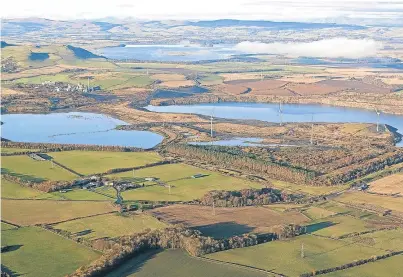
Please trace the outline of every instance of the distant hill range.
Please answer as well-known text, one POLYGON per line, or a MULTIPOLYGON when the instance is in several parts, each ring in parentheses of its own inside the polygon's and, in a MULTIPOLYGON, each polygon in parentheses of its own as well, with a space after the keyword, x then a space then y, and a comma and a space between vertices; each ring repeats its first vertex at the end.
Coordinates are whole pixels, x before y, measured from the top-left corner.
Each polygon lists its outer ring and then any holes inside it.
POLYGON ((327 23, 315 23, 293 22, 282 22, 266 21, 258 20, 260 21, 250 20, 245 20, 223 19, 218 20, 200 21, 193 22, 187 21, 185 25, 213 28, 222 27, 260 27, 280 30, 291 29, 312 29, 335 28, 358 29, 364 29, 367 27, 356 25, 343 24, 327 23))

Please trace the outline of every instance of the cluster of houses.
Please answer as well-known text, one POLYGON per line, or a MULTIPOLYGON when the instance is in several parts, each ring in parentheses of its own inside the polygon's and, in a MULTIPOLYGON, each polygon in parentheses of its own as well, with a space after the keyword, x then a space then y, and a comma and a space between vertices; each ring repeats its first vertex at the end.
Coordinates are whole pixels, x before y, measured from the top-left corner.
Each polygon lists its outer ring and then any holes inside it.
MULTIPOLYGON (((76 85, 70 85, 72 84, 61 82, 45 81, 41 83, 42 86, 52 90, 55 92, 61 92, 63 91, 68 92, 72 92, 87 93, 101 90, 101 86, 86 86, 80 83, 76 85)), ((35 88, 40 88, 36 86, 35 88)))

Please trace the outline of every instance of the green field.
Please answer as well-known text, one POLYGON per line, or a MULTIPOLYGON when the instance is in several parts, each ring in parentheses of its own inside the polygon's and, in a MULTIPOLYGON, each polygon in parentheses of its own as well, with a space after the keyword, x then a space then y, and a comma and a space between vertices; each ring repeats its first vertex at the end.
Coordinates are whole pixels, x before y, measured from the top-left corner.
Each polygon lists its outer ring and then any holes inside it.
POLYGON ((2 147, 1 149, 1 153, 14 153, 25 152, 29 151, 30 152, 39 151, 39 149, 26 149, 22 148, 6 147, 2 147))
POLYGON ((130 260, 111 273, 105 276, 110 277, 118 277, 122 276, 133 277, 156 277, 160 276, 169 277, 178 277, 182 276, 191 277, 250 277, 254 276, 258 277, 262 276, 269 277, 275 276, 270 274, 242 268, 236 266, 225 264, 215 263, 208 261, 195 258, 180 250, 168 250, 161 252, 153 252, 140 255, 130 260))
POLYGON ((322 236, 333 237, 337 237, 346 234, 356 232, 360 232, 375 229, 375 226, 373 226, 364 220, 352 217, 353 216, 336 216, 325 219, 325 221, 331 223, 332 225, 325 228, 319 230, 314 233, 322 236))
POLYGON ((73 75, 65 73, 57 73, 59 74, 49 75, 42 75, 33 77, 21 78, 13 82, 19 83, 34 84, 40 84, 43 82, 48 81, 53 82, 57 82, 78 83, 76 82, 78 81, 73 79, 73 75))
POLYGON ((37 277, 51 277, 64 276, 72 272, 81 266, 89 263, 99 257, 99 254, 81 245, 45 230, 35 227, 25 227, 21 228, 2 232, 2 246, 14 246, 12 250, 1 254, 2 264, 17 275, 37 277))
POLYGON ((36 161, 29 157, 24 155, 25 156, 8 156, 2 157, 2 172, 7 172, 14 175, 21 177, 28 180, 33 181, 39 182, 47 180, 74 180, 77 176, 64 169, 57 166, 56 165, 52 168, 51 162, 47 161, 36 161))
POLYGON ((289 276, 298 276, 305 272, 337 266, 360 259, 369 258, 375 255, 385 254, 385 251, 357 244, 352 244, 347 242, 314 236, 309 235, 305 235, 286 241, 276 241, 245 248, 223 251, 207 255, 207 257, 218 260, 232 262, 269 270, 289 276), (304 248, 304 258, 301 258, 301 251, 302 243, 304 248))
POLYGON ((117 198, 115 197, 111 198, 101 194, 87 190, 80 189, 76 189, 76 190, 69 191, 64 193, 60 192, 56 192, 50 193, 52 195, 56 197, 56 199, 75 200, 98 200, 113 201, 117 198))
POLYGON ((403 255, 400 255, 392 257, 386 259, 377 261, 340 271, 334 272, 324 275, 326 277, 357 277, 361 276, 366 277, 395 277, 402 276, 403 255))
POLYGON ((2 199, 1 203, 2 211, 2 218, 9 222, 20 225, 28 225, 44 223, 52 223, 71 219, 81 217, 110 212, 115 210, 111 203, 107 202, 95 202, 73 201, 33 200, 14 200, 2 199))
POLYGON ((79 173, 87 175, 97 173, 103 173, 110 169, 136 167, 160 161, 161 157, 155 152, 117 152, 95 151, 65 151, 63 152, 51 153, 50 155, 58 162, 69 168, 70 168, 79 173))
POLYGON ((117 214, 108 214, 106 215, 102 215, 86 218, 68 221, 55 225, 54 228, 65 230, 75 233, 83 232, 82 237, 93 239, 104 237, 116 237, 141 232, 148 228, 153 229, 164 228, 166 225, 153 217, 148 215, 127 215, 125 216, 117 214))
POLYGON ((16 229, 16 227, 10 224, 4 223, 6 222, 1 222, 1 231, 12 230, 12 229, 16 229))
POLYGON ((386 250, 391 250, 396 251, 403 250, 403 230, 399 229, 395 230, 389 230, 379 231, 372 233, 362 235, 355 237, 351 237, 343 240, 354 243, 358 243, 372 247, 381 249, 386 250))
POLYGON ((1 181, 1 197, 4 198, 34 198, 42 194, 43 194, 43 192, 26 187, 20 185, 9 181, 2 178, 1 181))
MULTIPOLYGON (((161 185, 152 185, 137 189, 123 192, 122 195, 124 200, 142 200, 165 201, 185 201, 199 198, 209 191, 214 190, 238 190, 251 187, 258 188, 262 185, 241 179, 230 177, 184 164, 170 164, 147 168, 135 171, 135 177, 156 177, 168 185, 171 185, 171 192, 169 195, 169 188, 161 185), (191 176, 199 173, 209 175, 201 178, 191 178, 191 176)), ((133 172, 124 172, 117 174, 109 175, 109 177, 131 177, 133 172)))
POLYGON ((335 214, 336 213, 323 208, 314 206, 312 206, 304 210, 303 213, 307 216, 313 220, 324 218, 335 214))

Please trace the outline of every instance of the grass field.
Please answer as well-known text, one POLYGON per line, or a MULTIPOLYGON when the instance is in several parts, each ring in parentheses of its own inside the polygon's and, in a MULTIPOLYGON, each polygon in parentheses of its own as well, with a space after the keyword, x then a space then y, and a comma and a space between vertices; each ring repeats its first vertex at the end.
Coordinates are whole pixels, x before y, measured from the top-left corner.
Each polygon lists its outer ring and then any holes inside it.
POLYGON ((110 238, 141 232, 148 228, 152 229, 156 229, 165 227, 165 224, 150 216, 141 214, 137 215, 129 215, 125 216, 117 214, 108 214, 106 215, 101 215, 88 218, 73 220, 55 225, 55 228, 69 231, 73 233, 78 233, 82 232, 82 237, 93 239, 104 237, 112 237, 110 238))
POLYGON ((161 158, 156 152, 117 152, 95 151, 67 151, 63 152, 59 152, 50 154, 56 161, 74 170, 79 173, 88 175, 90 174, 106 172, 107 170, 115 168, 124 168, 140 166, 151 163, 157 162, 161 160, 161 158))
POLYGON ((313 220, 314 220, 330 216, 336 214, 336 213, 320 207, 312 206, 307 209, 303 211, 303 213, 313 220))
POLYGON ((348 192, 350 193, 345 193, 336 199, 342 202, 344 202, 362 205, 373 205, 381 207, 385 209, 388 209, 400 212, 403 212, 403 202, 402 198, 398 197, 386 196, 377 195, 361 192, 348 192))
POLYGON ((195 258, 190 256, 183 251, 179 250, 167 250, 162 252, 152 252, 140 255, 130 260, 111 273, 105 276, 110 277, 118 277, 122 276, 133 277, 158 277, 156 276, 173 277, 185 276, 192 277, 250 277, 254 276, 258 277, 262 276, 270 277, 275 276, 269 274, 241 268, 231 265, 215 263, 195 258))
MULTIPOLYGON (((207 192, 213 190, 237 190, 250 187, 261 188, 260 184, 241 179, 230 177, 184 164, 168 164, 139 170, 135 171, 135 177, 155 177, 159 178, 168 185, 171 185, 171 193, 170 195, 168 187, 157 185, 126 191, 122 193, 124 200, 143 200, 166 201, 183 201, 196 199, 201 197, 207 192), (209 175, 207 176, 193 179, 191 176, 199 173, 209 175)), ((118 174, 108 175, 115 177, 131 177, 133 172, 124 172, 118 174)))
POLYGON ((89 263, 99 257, 99 254, 89 249, 70 240, 61 237, 48 231, 35 227, 26 227, 15 229, 2 232, 2 245, 14 246, 12 250, 1 254, 2 264, 10 270, 17 276, 38 277, 36 276, 51 277, 64 276, 72 272, 79 267, 89 263))
POLYGON ((25 179, 33 181, 56 180, 72 180, 78 177, 77 176, 64 169, 57 166, 52 167, 51 163, 48 161, 36 161, 29 157, 24 155, 25 156, 8 156, 2 157, 2 172, 7 172, 11 174, 14 174, 25 179))
POLYGON ((2 147, 1 149, 1 153, 16 153, 30 151, 28 152, 39 151, 39 149, 29 149, 19 148, 9 147, 11 148, 7 147, 2 147))
POLYGON ((2 199, 1 208, 2 206, 2 217, 6 221, 20 225, 27 225, 58 222, 75 218, 114 211, 114 207, 110 203, 106 202, 59 201, 43 200, 12 200, 2 199))
POLYGON ((392 250, 396 251, 403 250, 403 229, 398 229, 396 230, 389 230, 379 231, 354 237, 343 239, 346 241, 354 243, 358 243, 372 247, 381 249, 386 250, 392 250))
POLYGON ((323 276, 330 277, 356 277, 360 276, 371 277, 395 277, 401 276, 402 273, 403 255, 396 256, 370 263, 348 269, 331 273, 330 273, 323 276))
POLYGON ((4 223, 6 222, 1 222, 1 231, 12 230, 18 228, 10 224, 4 223))
POLYGON ((211 236, 218 238, 234 236, 252 232, 259 233, 264 233, 271 232, 273 226, 292 223, 299 224, 303 224, 309 221, 309 219, 297 211, 279 212, 270 208, 269 206, 259 207, 218 208, 215 208, 215 216, 211 207, 191 205, 172 205, 167 207, 163 207, 151 210, 150 213, 164 221, 174 224, 180 223, 190 227, 193 227, 201 231, 204 235, 211 236))
POLYGON ((80 189, 76 189, 76 190, 69 191, 65 193, 57 192, 50 193, 53 195, 57 197, 57 199, 74 200, 97 200, 114 201, 116 197, 113 198, 103 195, 87 190, 80 189))
POLYGON ((325 219, 326 224, 327 222, 330 226, 321 229, 315 232, 315 234, 323 236, 333 237, 337 237, 346 234, 356 232, 360 232, 375 229, 375 226, 373 226, 364 220, 356 218, 349 216, 345 216, 339 215, 341 216, 337 216, 325 219))
POLYGON ((207 257, 223 261, 227 261, 269 270, 289 276, 298 276, 302 273, 320 269, 332 267, 344 264, 358 259, 369 258, 374 255, 379 255, 385 253, 384 251, 365 246, 345 242, 331 239, 305 235, 286 241, 277 241, 266 243, 251 247, 218 252, 213 254, 207 255, 207 257), (305 257, 301 259, 301 245, 304 244, 304 253, 305 257))
POLYGON ((33 198, 43 194, 43 192, 26 187, 20 185, 9 181, 2 178, 1 181, 1 197, 4 198, 33 198))

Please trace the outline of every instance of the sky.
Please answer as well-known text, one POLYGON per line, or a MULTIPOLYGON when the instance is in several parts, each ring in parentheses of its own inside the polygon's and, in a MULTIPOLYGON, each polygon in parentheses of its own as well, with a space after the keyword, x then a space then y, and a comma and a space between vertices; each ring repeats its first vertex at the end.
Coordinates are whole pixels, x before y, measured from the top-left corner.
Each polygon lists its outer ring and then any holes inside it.
POLYGON ((318 22, 334 22, 338 23, 359 22, 377 22, 386 21, 390 22, 403 21, 403 0, 378 1, 358 0, 254 0, 205 0, 201 1, 177 0, 111 0, 107 1, 91 0, 3 0, 0 12, 1 18, 41 17, 51 19, 61 19, 65 20, 78 19, 94 19, 110 17, 158 20, 167 19, 187 20, 198 19, 220 19, 224 18, 258 20, 318 22))

